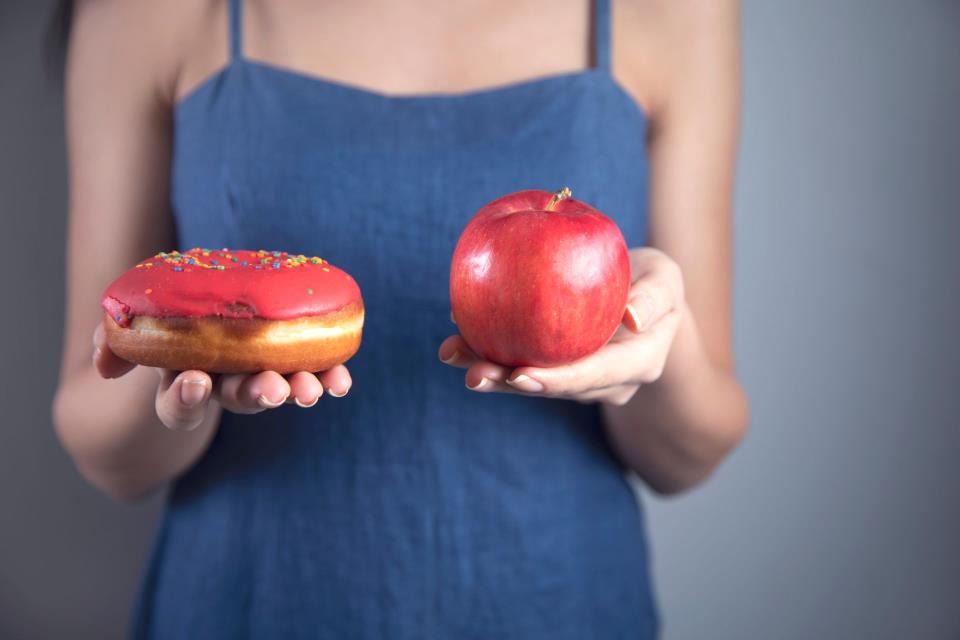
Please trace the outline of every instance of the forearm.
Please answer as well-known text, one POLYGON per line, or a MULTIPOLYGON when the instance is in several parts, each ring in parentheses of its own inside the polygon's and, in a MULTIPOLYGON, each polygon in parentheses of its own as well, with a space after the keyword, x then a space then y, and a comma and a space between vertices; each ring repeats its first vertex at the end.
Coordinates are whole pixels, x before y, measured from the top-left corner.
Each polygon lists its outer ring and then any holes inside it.
POLYGON ((623 406, 603 405, 605 423, 610 440, 619 457, 655 491, 666 494, 685 490, 704 480, 742 438, 747 428, 749 413, 747 398, 731 372, 714 366, 702 345, 695 320, 686 307, 662 375, 655 383, 641 387, 632 399, 623 406))
POLYGON ((79 470, 91 484, 118 499, 136 499, 144 496, 189 468, 206 449, 219 423, 220 409, 212 402, 202 423, 192 431, 174 431, 164 426, 156 414, 155 399, 158 381, 156 371, 141 366, 121 378, 104 381, 92 366, 86 365, 65 376, 54 400, 54 419, 58 436, 79 470))

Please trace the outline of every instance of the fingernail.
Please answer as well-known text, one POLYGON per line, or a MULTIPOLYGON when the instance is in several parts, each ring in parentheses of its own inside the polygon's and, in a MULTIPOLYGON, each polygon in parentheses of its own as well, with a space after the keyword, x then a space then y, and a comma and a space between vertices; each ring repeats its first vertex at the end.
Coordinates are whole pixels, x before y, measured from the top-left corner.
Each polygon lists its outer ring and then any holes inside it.
POLYGON ((638 331, 642 330, 643 325, 639 314, 631 302, 626 308, 626 311, 629 315, 635 328, 638 331))
POLYGON ((93 360, 95 361, 99 359, 103 350, 99 347, 95 347, 93 355, 93 360))
POLYGON ((489 380, 484 377, 480 381, 476 386, 470 386, 468 382, 466 385, 468 389, 476 391, 484 388, 489 385, 489 380))
POLYGON ((258 396, 257 401, 258 405, 265 408, 276 408, 282 405, 286 400, 286 396, 278 402, 275 403, 269 400, 265 395, 262 394, 258 396))
POLYGON ((647 291, 641 289, 629 300, 625 311, 630 315, 638 331, 642 330, 651 317, 654 307, 653 299, 647 291))
POLYGON ((508 379, 507 382, 512 386, 523 391, 534 392, 538 392, 544 390, 544 385, 538 381, 524 374, 521 374, 512 379, 508 379))
POLYGON ((347 394, 347 390, 342 393, 338 393, 333 390, 328 388, 326 392, 333 397, 337 398, 341 398, 343 397, 347 394))
POLYGON ((302 408, 309 408, 315 406, 319 400, 320 396, 318 394, 310 403, 306 404, 301 402, 298 398, 294 397, 294 403, 298 406, 302 408))
POLYGON ((180 395, 181 401, 184 405, 192 407, 200 404, 204 399, 206 395, 206 380, 202 379, 186 379, 181 382, 180 395))
POLYGON ((441 358, 442 362, 448 365, 454 365, 460 361, 460 354, 458 350, 454 350, 454 351, 449 357, 445 358, 441 358))

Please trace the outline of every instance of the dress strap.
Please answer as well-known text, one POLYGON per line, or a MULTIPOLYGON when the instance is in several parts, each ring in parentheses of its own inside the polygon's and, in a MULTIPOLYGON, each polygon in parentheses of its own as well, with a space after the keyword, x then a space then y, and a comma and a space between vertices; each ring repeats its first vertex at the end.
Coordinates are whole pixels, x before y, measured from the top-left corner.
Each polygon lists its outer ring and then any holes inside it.
POLYGON ((243 33, 243 0, 230 0, 228 9, 229 13, 229 27, 230 53, 231 63, 240 60, 243 56, 243 43, 242 39, 243 33))
POLYGON ((593 29, 594 57, 596 67, 607 72, 611 71, 611 17, 610 0, 593 0, 593 29))

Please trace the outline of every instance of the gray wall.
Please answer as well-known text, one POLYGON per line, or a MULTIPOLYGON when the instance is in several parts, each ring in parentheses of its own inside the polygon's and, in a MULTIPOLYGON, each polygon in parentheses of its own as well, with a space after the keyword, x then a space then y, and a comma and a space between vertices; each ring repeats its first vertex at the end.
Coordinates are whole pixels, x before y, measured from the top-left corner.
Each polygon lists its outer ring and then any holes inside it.
POLYGON ((657 576, 669 639, 838 638, 903 639, 960 638, 960 343, 960 4, 944 0, 752 0, 744 4, 744 125, 737 197, 736 334, 739 370, 752 399, 753 419, 749 438, 708 485, 686 497, 651 505, 657 576))
POLYGON ((0 0, 0 301, 0 516, 0 639, 94 638, 108 640, 122 635, 158 509, 158 502, 133 507, 116 505, 83 483, 55 439, 50 418, 50 401, 55 388, 62 331, 66 182, 61 99, 55 80, 45 74, 40 46, 49 1, 17 2, 0 0))
MULTIPOLYGON (((750 437, 707 486, 675 500, 648 500, 658 583, 667 639, 960 638, 960 475, 960 394, 957 383, 960 257, 960 80, 960 3, 947 0, 744 0, 745 93, 743 142, 737 198, 737 336, 740 371, 753 401, 754 417, 750 437)), ((52 435, 48 405, 55 383, 60 342, 65 195, 61 108, 55 85, 44 78, 37 46, 46 2, 0 3, 0 203, 2 244, 0 340, 4 365, 0 377, 0 638, 120 637, 157 513, 157 501, 134 507, 116 505, 82 484, 52 435)))

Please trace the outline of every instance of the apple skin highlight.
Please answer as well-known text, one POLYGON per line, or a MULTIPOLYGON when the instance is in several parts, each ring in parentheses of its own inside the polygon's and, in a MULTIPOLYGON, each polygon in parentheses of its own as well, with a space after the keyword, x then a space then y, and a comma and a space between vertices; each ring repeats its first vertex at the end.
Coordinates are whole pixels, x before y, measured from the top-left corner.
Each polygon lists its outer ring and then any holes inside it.
POLYGON ((482 207, 464 229, 453 254, 450 278, 451 309, 460 334, 476 353, 487 360, 507 366, 556 366, 578 360, 598 350, 612 337, 623 317, 630 285, 630 266, 626 243, 617 225, 607 216, 587 204, 570 197, 570 190, 565 188, 555 193, 539 190, 525 190, 503 196, 482 207))

